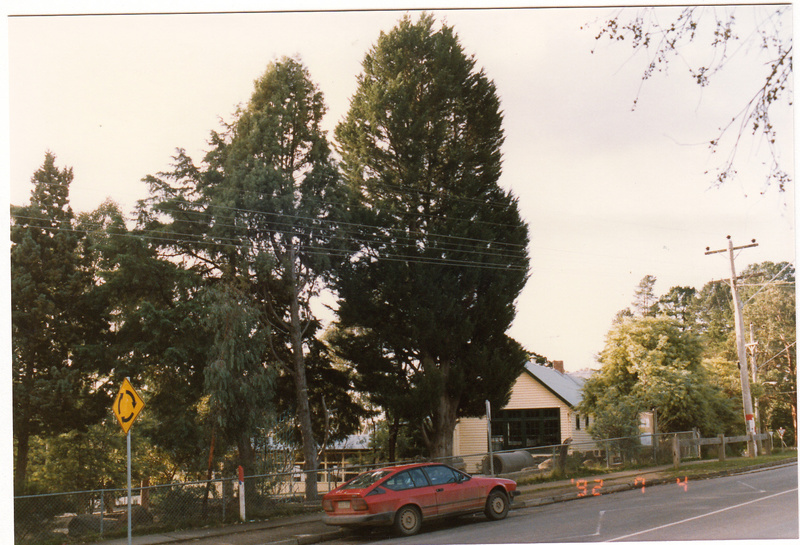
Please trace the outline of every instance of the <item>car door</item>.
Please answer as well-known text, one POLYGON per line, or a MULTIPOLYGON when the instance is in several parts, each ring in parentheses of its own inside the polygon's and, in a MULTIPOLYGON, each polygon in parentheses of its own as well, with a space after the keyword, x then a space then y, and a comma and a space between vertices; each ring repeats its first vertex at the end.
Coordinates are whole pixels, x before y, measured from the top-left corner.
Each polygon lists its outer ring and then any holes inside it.
POLYGON ((396 505, 393 506, 395 510, 405 504, 412 503, 419 506, 424 518, 438 514, 435 487, 431 485, 425 475, 420 468, 413 468, 401 472, 386 480, 382 486, 396 493, 396 505))
POLYGON ((473 508, 471 504, 476 500, 470 497, 470 488, 466 482, 462 482, 461 474, 452 469, 447 466, 442 465, 426 466, 424 470, 433 486, 436 496, 437 511, 439 515, 447 515, 469 510, 473 508))

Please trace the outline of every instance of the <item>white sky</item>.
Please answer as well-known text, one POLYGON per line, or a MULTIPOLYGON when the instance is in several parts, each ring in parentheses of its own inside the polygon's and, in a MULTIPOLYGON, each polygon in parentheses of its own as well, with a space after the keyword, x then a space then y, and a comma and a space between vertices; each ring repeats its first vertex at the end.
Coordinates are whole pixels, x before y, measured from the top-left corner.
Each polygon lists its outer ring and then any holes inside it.
MULTIPOLYGON (((703 90, 693 83, 677 61, 643 86, 637 110, 631 109, 647 59, 633 55, 629 45, 594 41, 595 29, 582 31, 581 26, 611 14, 609 8, 558 9, 430 10, 455 28, 464 48, 495 82, 505 116, 504 168, 501 183, 519 197, 522 212, 530 227, 531 276, 518 302, 518 316, 510 333, 528 349, 564 362, 568 371, 593 366, 615 313, 629 305, 639 280, 648 273, 657 277, 658 295, 679 284, 697 287, 730 274, 725 254, 704 257, 705 247, 724 248, 729 234, 738 246, 755 237, 761 246, 740 253, 737 269, 760 261, 795 261, 794 188, 781 195, 771 188, 762 196, 764 170, 746 169, 767 159, 762 142, 746 138, 740 146, 740 178, 722 189, 713 189, 703 172, 715 164, 706 144, 761 84, 765 61, 756 50, 738 50, 729 68, 703 90)), ((246 102, 268 63, 284 55, 299 55, 326 97, 328 134, 347 111, 364 56, 382 31, 389 31, 405 13, 400 10, 182 15, 12 17, 7 20, 9 88, 9 191, 12 204, 26 204, 30 194, 30 178, 49 149, 57 155, 57 166, 75 169, 70 201, 77 212, 90 211, 110 197, 131 213, 136 200, 147 196, 142 177, 168 169, 175 148, 184 147, 199 164, 210 130, 219 129, 218 117, 229 119, 237 104, 246 102)), ((67 2, 70 11, 89 13, 163 11, 165 3, 67 2)), ((786 109, 772 114, 782 139, 784 168, 793 173, 792 112, 786 109)), ((170 10, 261 9, 276 4, 198 2, 167 4, 170 10)), ((17 2, 8 13, 64 13, 65 4, 17 2)), ((756 8, 740 7, 736 19, 744 26, 756 8)), ((687 53, 687 57, 711 54, 709 48, 687 53)), ((318 2, 301 5, 317 9, 330 4, 318 2)))

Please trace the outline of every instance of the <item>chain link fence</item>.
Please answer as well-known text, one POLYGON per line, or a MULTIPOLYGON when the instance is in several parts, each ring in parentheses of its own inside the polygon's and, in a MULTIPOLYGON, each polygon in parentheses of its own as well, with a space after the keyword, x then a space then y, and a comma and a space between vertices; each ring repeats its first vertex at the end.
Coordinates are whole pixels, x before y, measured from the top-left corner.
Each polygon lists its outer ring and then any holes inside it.
MULTIPOLYGON (((573 443, 480 454, 427 461, 440 461, 472 474, 510 475, 514 478, 548 478, 554 474, 568 478, 589 470, 613 469, 626 466, 671 463, 673 433, 580 443, 573 443)), ((128 522, 127 489, 104 489, 14 497, 15 542, 19 544, 63 543, 64 538, 114 537, 126 535, 128 522)), ((134 487, 131 493, 132 528, 135 534, 235 522, 240 520, 239 477, 231 477, 200 481, 134 487)), ((247 520, 299 512, 310 507, 304 500, 307 475, 296 465, 288 471, 243 477, 247 520)), ((365 470, 395 464, 384 463, 359 465, 342 464, 318 470, 316 474, 318 492, 321 496, 365 470)), ((683 447, 682 458, 700 458, 700 447, 683 447)), ((677 433, 682 440, 698 437, 695 432, 677 433)))
MULTIPOLYGON (((92 535, 106 536, 125 535, 128 523, 127 489, 103 489, 96 490, 14 497, 15 542, 21 544, 49 543, 59 537, 83 538, 92 535)), ((238 499, 236 479, 214 479, 216 480, 137 487, 131 489, 131 520, 133 529, 146 531, 176 529, 218 522, 230 522, 238 519, 238 499)))
MULTIPOLYGON (((622 438, 584 442, 572 442, 561 444, 493 451, 491 457, 486 453, 462 456, 454 460, 445 460, 455 467, 472 474, 505 474, 522 472, 531 477, 539 476, 548 477, 555 472, 559 476, 567 477, 591 470, 617 469, 622 467, 666 464, 672 462, 672 442, 675 435, 682 441, 699 437, 699 433, 690 431, 664 434, 651 434, 622 438)), ((680 449, 682 458, 700 458, 701 454, 700 448, 696 446, 685 446, 680 449)))
MULTIPOLYGON (((59 493, 18 496, 14 498, 14 516, 15 544, 40 544, 63 543, 64 538, 113 537, 126 535, 128 521, 127 488, 118 488, 59 493)), ((134 533, 165 531, 240 521, 240 490, 238 477, 200 481, 131 487, 131 519, 134 533)), ((244 477, 246 514, 248 521, 277 515, 301 512, 318 505, 305 503, 306 474, 296 465, 292 471, 248 476, 244 477)), ((320 496, 367 469, 381 465, 346 465, 317 471, 317 488, 320 496)))

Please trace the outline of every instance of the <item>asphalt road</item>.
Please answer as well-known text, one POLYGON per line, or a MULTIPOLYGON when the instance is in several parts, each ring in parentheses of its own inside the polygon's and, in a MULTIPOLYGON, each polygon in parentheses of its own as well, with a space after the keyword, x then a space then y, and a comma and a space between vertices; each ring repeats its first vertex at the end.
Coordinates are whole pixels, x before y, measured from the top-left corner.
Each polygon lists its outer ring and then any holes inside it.
POLYGON ((670 484, 639 488, 629 491, 538 507, 513 510, 505 521, 489 522, 482 515, 432 523, 423 526, 422 533, 410 538, 396 538, 389 532, 383 530, 354 535, 330 543, 334 545, 362 545, 368 543, 379 543, 383 545, 409 544, 537 543, 632 541, 722 540, 798 538, 798 469, 795 465, 719 478, 693 481, 689 479, 670 484))

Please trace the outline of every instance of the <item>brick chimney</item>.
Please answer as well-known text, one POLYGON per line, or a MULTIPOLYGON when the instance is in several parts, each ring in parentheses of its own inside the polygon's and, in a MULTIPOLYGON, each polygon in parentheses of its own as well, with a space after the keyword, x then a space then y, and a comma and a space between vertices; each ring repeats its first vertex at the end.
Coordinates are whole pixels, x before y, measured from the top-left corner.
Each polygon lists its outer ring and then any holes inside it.
POLYGON ((564 372, 564 364, 563 360, 556 360, 552 362, 553 364, 553 368, 557 371, 563 374, 564 372))

